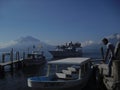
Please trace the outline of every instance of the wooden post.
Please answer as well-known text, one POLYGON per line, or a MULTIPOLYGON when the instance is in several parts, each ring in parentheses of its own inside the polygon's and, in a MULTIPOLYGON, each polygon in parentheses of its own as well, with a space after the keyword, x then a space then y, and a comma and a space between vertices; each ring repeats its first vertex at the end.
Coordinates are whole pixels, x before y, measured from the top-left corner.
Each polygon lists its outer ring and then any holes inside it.
POLYGON ((15 60, 18 60, 15 64, 15 69, 18 69, 19 68, 19 64, 18 56, 18 52, 16 52, 16 56, 15 60))
POLYGON ((11 66, 11 71, 13 71, 13 47, 10 54, 11 66))
MULTIPOLYGON (((4 73, 4 65, 1 65, 0 68, 0 72, 4 73)), ((5 54, 3 52, 2 57, 2 63, 6 62, 5 61, 5 54)))
POLYGON ((25 52, 23 52, 23 61, 25 58, 25 52))
POLYGON ((20 60, 20 57, 19 52, 17 52, 18 60, 20 60))
POLYGON ((6 62, 5 61, 5 54, 3 52, 2 57, 2 63, 6 62))
POLYGON ((20 52, 16 52, 16 60, 20 60, 19 53, 20 52))
POLYGON ((16 52, 16 60, 18 60, 18 52, 16 52))
POLYGON ((113 63, 113 74, 114 78, 113 76, 114 83, 113 87, 114 86, 113 88, 116 90, 120 90, 120 60, 114 60, 113 63))
POLYGON ((20 60, 19 50, 17 53, 17 60, 19 60, 18 63, 18 69, 22 68, 22 64, 20 60))

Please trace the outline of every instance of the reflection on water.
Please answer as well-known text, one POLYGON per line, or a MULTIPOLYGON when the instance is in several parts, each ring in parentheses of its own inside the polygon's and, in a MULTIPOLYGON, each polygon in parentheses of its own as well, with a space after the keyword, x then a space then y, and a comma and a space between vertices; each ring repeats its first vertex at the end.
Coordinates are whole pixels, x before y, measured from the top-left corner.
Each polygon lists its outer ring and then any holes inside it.
POLYGON ((41 66, 27 67, 21 70, 14 70, 14 73, 9 72, 5 72, 5 74, 1 75, 1 72, 0 74, 1 78, 0 76, 0 90, 29 90, 31 89, 27 87, 27 78, 30 77, 34 76, 45 75, 46 69, 46 65, 43 65, 41 66))
MULTIPOLYGON (((29 88, 27 85, 27 78, 29 77, 36 76, 45 75, 46 73, 46 69, 47 65, 46 64, 41 66, 36 66, 32 67, 31 65, 31 67, 27 67, 23 69, 18 70, 14 70, 14 71, 13 73, 6 71, 8 72, 4 72, 6 73, 2 75, 2 73, 0 73, 0 90, 41 90, 43 89, 39 89, 29 88)), ((92 77, 88 84, 83 90, 97 90, 95 86, 96 86, 96 84, 93 79, 92 77)), ((75 86, 77 87, 69 88, 70 89, 79 90, 80 86, 75 86)), ((53 70, 54 73, 55 68, 51 69, 53 70)), ((61 89, 64 90, 68 90, 66 89, 61 89)), ((58 90, 60 89, 55 89, 58 90)))
MULTIPOLYGON (((4 73, 6 74, 2 74, 0 71, 0 90, 42 90, 38 88, 39 89, 29 88, 27 85, 27 78, 30 77, 34 76, 45 75, 46 73, 46 65, 43 65, 41 66, 27 67, 23 69, 18 70, 14 70, 14 72, 12 73, 7 71, 7 72, 4 73)), ((93 79, 94 78, 91 78, 88 84, 83 90, 99 90, 97 89, 96 88, 96 84, 93 79)), ((101 58, 99 57, 101 57, 99 53, 85 53, 84 52, 83 57, 101 58)), ((69 88, 71 90, 71 89, 75 90, 79 90, 80 86, 75 86, 77 87, 69 88)), ((0 59, 1 57, 2 54, 1 53, 3 52, 0 52, 0 59)), ((52 69, 54 73, 54 71, 53 69, 55 68, 52 69)), ((65 88, 64 90, 66 90, 65 88)))
MULTIPOLYGON (((27 85, 27 78, 30 77, 35 76, 46 75, 46 69, 47 65, 43 65, 41 66, 27 67, 23 69, 19 70, 14 70, 14 73, 6 72, 4 76, 5 77, 1 77, 0 82, 0 90, 44 90, 46 89, 33 88, 29 88, 27 85)), ((87 88, 83 89, 84 90, 90 90, 91 87, 91 90, 96 90, 94 85, 93 84, 94 88, 93 86, 92 88, 92 85, 88 85, 87 88)), ((80 86, 76 86, 76 87, 66 89, 62 89, 62 90, 66 90, 71 89, 79 90, 80 86)), ((95 84, 93 81, 94 80, 90 80, 91 83, 94 84, 95 84)), ((55 68, 51 69, 53 70, 54 73, 55 68)), ((58 90, 60 89, 56 89, 54 90, 58 90)))

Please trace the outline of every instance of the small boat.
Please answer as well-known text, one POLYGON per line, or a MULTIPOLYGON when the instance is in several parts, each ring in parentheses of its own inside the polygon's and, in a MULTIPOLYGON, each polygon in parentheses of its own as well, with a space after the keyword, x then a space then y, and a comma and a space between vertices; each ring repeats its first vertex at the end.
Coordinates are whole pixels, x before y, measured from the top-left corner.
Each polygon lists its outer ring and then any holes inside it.
POLYGON ((31 77, 27 79, 28 85, 28 87, 46 89, 58 89, 69 88, 74 87, 79 85, 80 87, 81 88, 82 88, 87 84, 88 80, 90 77, 92 69, 91 68, 91 59, 89 58, 64 58, 66 59, 62 59, 54 61, 50 61, 48 62, 48 66, 47 75, 45 76, 39 76, 31 77), (57 72, 59 68, 58 69, 58 65, 61 66, 59 65, 64 65, 68 66, 67 68, 62 70, 61 72, 57 72), (56 71, 55 69, 56 72, 54 74, 50 74, 50 70, 53 65, 57 66, 56 67, 56 71))
POLYGON ((44 55, 42 55, 44 54, 37 51, 34 51, 34 52, 27 54, 27 59, 26 57, 23 61, 23 65, 26 66, 39 65, 44 64, 46 61, 46 59, 44 55))
POLYGON ((78 43, 74 43, 70 42, 68 45, 66 42, 66 45, 60 45, 56 46, 56 50, 54 50, 48 51, 52 54, 53 58, 54 59, 59 59, 73 57, 81 57, 82 55, 82 50, 81 43, 76 42, 78 43))

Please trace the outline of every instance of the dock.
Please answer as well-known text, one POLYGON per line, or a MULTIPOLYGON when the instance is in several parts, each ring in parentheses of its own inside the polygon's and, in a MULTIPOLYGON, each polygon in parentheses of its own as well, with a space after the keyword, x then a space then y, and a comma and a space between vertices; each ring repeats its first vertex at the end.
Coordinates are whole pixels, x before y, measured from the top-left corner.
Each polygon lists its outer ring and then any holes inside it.
POLYGON ((98 69, 99 71, 97 77, 99 80, 99 82, 104 82, 102 83, 106 86, 107 90, 120 90, 120 60, 113 60, 112 71, 112 75, 109 77, 105 76, 108 74, 108 65, 106 64, 98 64, 98 69))
POLYGON ((21 57, 19 51, 15 52, 13 52, 13 48, 10 52, 6 52, 2 53, 2 59, 0 65, 0 73, 4 73, 5 70, 6 72, 6 68, 4 67, 8 66, 10 69, 10 71, 14 71, 12 70, 23 68, 29 66, 37 65, 41 65, 47 62, 46 61, 44 54, 43 56, 43 52, 41 53, 36 52, 38 51, 31 52, 33 53, 28 53, 26 54, 25 52, 21 53, 22 57, 23 58, 19 58, 21 57))
POLYGON ((14 61, 13 54, 13 48, 10 52, 2 53, 2 62, 0 64, 0 72, 3 73, 4 73, 5 69, 5 66, 10 66, 10 71, 13 71, 14 68, 18 69, 22 67, 22 61, 25 59, 20 59, 19 52, 16 52, 16 56, 14 61), (5 59, 6 59, 6 57, 7 57, 10 59, 6 61, 5 59))

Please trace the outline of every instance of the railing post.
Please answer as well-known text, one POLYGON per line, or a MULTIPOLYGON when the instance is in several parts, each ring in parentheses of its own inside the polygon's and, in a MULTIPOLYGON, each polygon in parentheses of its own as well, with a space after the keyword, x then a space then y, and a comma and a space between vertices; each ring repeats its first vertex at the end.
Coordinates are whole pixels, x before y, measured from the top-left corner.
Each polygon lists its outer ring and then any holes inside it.
POLYGON ((11 65, 11 71, 13 71, 13 47, 10 53, 10 57, 11 65))
POLYGON ((5 54, 3 52, 2 57, 2 63, 6 62, 5 61, 5 54))
POLYGON ((23 52, 23 61, 25 58, 25 52, 23 52))

